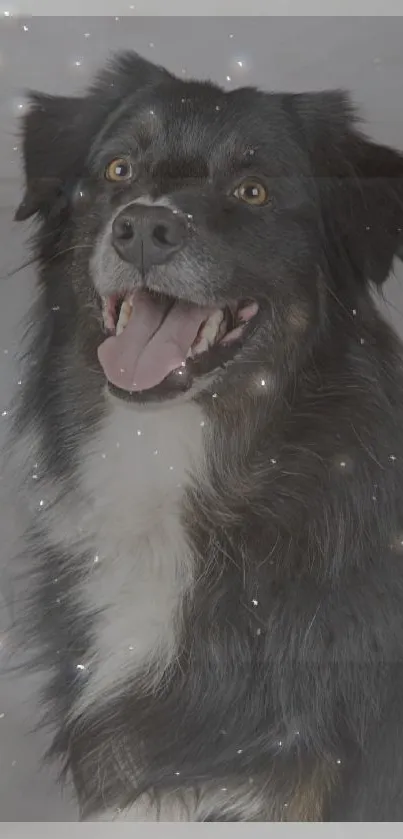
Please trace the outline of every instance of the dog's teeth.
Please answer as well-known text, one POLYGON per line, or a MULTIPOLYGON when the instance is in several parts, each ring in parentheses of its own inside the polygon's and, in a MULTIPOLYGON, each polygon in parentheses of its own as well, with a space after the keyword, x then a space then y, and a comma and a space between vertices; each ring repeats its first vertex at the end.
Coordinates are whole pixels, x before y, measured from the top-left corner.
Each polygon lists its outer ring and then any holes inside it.
POLYGON ((208 345, 214 343, 224 316, 223 311, 217 310, 219 311, 214 312, 207 321, 201 332, 201 338, 206 340, 208 345))
POLYGON ((102 299, 102 309, 103 321, 106 329, 112 332, 115 328, 115 324, 113 315, 111 312, 110 302, 108 298, 104 297, 102 299))
POLYGON ((129 300, 124 300, 121 307, 118 322, 116 328, 116 335, 120 335, 122 333, 128 322, 132 311, 132 306, 129 300))
POLYGON ((216 310, 209 318, 200 332, 197 341, 193 347, 191 353, 193 356, 201 354, 207 351, 211 345, 215 343, 222 323, 224 319, 224 315, 222 311, 216 310))
POLYGON ((223 317, 221 324, 220 324, 217 336, 217 341, 220 341, 225 335, 227 331, 227 321, 225 317, 223 317))

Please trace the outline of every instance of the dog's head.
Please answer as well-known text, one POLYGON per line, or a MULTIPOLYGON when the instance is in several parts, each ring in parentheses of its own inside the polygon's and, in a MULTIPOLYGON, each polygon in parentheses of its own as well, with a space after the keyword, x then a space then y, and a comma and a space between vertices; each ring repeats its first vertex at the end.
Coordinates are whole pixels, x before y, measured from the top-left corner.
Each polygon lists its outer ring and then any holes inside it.
POLYGON ((119 57, 96 80, 87 95, 77 99, 33 94, 24 125, 26 193, 15 217, 20 221, 38 213, 43 263, 53 262, 49 282, 69 285, 81 312, 74 327, 89 352, 116 395, 142 402, 214 389, 219 380, 230 385, 244 376, 266 383, 286 364, 300 364, 331 320, 335 307, 345 311, 365 291, 367 282, 383 283, 400 246, 403 215, 403 159, 398 153, 369 142, 358 132, 348 99, 340 92, 304 94, 268 94, 251 88, 225 92, 211 83, 186 82, 130 53, 119 57))

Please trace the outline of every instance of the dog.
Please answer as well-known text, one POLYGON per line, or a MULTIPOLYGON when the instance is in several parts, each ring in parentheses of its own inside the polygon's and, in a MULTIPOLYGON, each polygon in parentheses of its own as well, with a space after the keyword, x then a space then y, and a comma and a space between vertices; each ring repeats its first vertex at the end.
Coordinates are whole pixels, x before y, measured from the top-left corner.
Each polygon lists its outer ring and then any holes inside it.
POLYGON ((32 254, 38 265, 38 295, 32 311, 23 390, 14 418, 12 446, 29 512, 23 561, 26 575, 32 573, 30 627, 37 663, 48 675, 42 703, 54 734, 50 755, 73 780, 82 820, 180 821, 401 821, 403 817, 403 360, 401 342, 381 316, 375 298, 402 250, 403 155, 366 138, 347 92, 270 93, 250 87, 227 91, 210 82, 186 81, 130 52, 114 55, 84 95, 70 98, 33 92, 22 125, 26 187, 15 220, 36 219, 32 254))

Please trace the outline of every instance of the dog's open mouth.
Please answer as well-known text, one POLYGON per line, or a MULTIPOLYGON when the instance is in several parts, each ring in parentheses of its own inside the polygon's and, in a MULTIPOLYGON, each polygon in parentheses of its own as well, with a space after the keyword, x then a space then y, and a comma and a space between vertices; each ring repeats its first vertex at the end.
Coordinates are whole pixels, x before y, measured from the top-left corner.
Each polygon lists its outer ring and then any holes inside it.
POLYGON ((252 301, 244 301, 219 309, 201 306, 146 290, 140 290, 123 296, 113 295, 103 299, 103 315, 104 325, 109 336, 98 348, 98 357, 107 379, 112 386, 128 393, 148 391, 158 386, 173 372, 182 373, 189 365, 195 373, 196 366, 200 364, 204 372, 220 365, 224 350, 235 348, 243 336, 244 330, 258 312, 258 304, 252 301))

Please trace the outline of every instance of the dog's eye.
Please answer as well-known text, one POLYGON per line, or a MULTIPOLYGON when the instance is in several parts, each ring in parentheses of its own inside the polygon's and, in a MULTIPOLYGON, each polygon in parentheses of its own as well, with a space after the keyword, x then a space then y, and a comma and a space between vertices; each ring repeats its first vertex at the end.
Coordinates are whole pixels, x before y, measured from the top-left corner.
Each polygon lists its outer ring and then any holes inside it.
POLYGON ((264 184, 257 180, 253 179, 247 179, 239 185, 234 192, 234 196, 240 200, 254 206, 262 206, 268 201, 268 192, 264 184))
POLYGON ((108 164, 105 170, 105 177, 108 181, 117 182, 127 181, 131 179, 133 172, 132 166, 130 162, 124 158, 116 158, 108 164))

